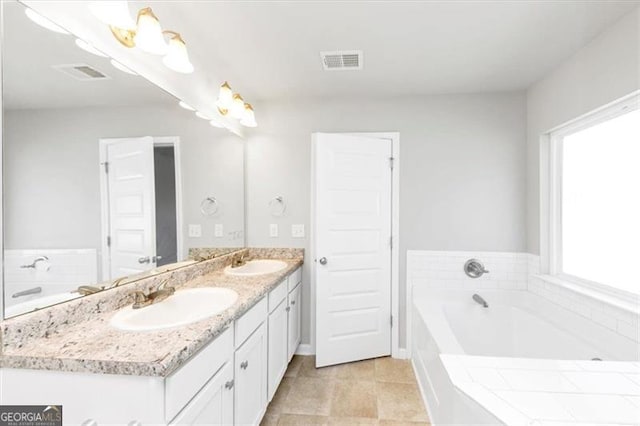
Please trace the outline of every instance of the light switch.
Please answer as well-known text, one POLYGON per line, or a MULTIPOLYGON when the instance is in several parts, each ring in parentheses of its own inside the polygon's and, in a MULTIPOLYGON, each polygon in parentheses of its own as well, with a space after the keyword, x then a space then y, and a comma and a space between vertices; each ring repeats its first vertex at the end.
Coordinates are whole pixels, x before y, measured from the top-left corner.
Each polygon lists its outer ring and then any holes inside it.
POLYGON ((278 224, 270 224, 269 230, 270 236, 271 237, 278 237, 278 224))
POLYGON ((217 237, 223 237, 224 233, 224 231, 223 224, 215 224, 214 231, 214 236, 217 237))
POLYGON ((291 227, 291 236, 294 238, 304 238, 305 236, 305 229, 304 224, 293 224, 291 227))
POLYGON ((202 233, 202 229, 200 224, 189 224, 188 230, 189 236, 189 237, 193 238, 197 238, 201 237, 202 233))

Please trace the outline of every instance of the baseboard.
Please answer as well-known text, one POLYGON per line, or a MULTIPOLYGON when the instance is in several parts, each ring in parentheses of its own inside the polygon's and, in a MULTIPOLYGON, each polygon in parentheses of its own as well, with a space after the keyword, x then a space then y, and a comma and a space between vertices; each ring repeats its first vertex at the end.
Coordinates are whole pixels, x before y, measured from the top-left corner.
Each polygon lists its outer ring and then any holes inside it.
POLYGON ((297 355, 305 355, 303 356, 315 355, 315 352, 311 344, 299 344, 299 345, 295 353, 297 355))
POLYGON ((410 357, 408 352, 406 348, 398 348, 392 356, 393 358, 400 359, 409 359, 410 357))

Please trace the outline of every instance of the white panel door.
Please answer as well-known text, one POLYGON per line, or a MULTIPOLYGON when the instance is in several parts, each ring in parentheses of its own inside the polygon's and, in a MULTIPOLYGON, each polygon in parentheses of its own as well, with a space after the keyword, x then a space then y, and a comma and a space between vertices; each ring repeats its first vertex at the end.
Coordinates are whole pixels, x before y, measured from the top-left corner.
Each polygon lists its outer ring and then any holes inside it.
POLYGON ((155 267, 155 198, 153 137, 143 137, 117 140, 107 145, 109 218, 109 234, 111 239, 110 252, 110 278, 115 278, 135 274, 155 267))
POLYGON ((388 355, 391 353, 391 183, 392 175, 391 162, 392 144, 390 140, 338 134, 316 134, 314 143, 315 167, 314 233, 316 293, 316 366, 323 366, 388 355))

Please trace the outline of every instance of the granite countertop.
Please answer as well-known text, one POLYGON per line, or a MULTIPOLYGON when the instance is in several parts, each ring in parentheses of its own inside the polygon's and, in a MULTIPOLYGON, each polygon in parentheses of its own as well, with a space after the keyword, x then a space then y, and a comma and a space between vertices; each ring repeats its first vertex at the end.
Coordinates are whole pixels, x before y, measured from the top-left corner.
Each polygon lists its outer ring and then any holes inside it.
POLYGON ((2 368, 17 368, 92 373, 166 377, 207 344, 220 334, 271 290, 280 283, 303 262, 302 257, 293 259, 282 259, 289 265, 283 270, 275 273, 251 277, 241 277, 226 275, 222 268, 202 276, 187 281, 177 289, 205 287, 225 287, 235 290, 239 296, 235 304, 221 313, 188 325, 168 329, 142 332, 118 330, 110 326, 109 321, 118 311, 112 311, 93 315, 87 320, 42 337, 29 339, 19 346, 5 348, 0 359, 2 368))

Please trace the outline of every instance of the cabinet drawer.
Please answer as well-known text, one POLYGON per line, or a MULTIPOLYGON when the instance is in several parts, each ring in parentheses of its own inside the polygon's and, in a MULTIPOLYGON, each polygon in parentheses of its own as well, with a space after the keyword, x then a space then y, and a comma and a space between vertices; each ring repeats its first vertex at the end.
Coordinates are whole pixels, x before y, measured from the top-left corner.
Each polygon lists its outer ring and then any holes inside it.
POLYGON ((235 321, 235 348, 239 347, 266 319, 268 314, 267 307, 268 307, 267 298, 265 297, 258 302, 257 304, 235 321))
POLYGON ((278 306, 286 297, 288 293, 288 280, 285 280, 282 282, 270 292, 268 296, 269 302, 269 312, 273 312, 274 309, 278 307, 278 306))
POLYGON ((182 409, 223 365, 231 360, 233 356, 233 334, 231 329, 227 329, 212 342, 205 347, 165 380, 165 418, 168 420, 173 419, 182 409))
POLYGON ((288 291, 291 292, 302 280, 302 269, 303 268, 299 267, 288 277, 288 291))

